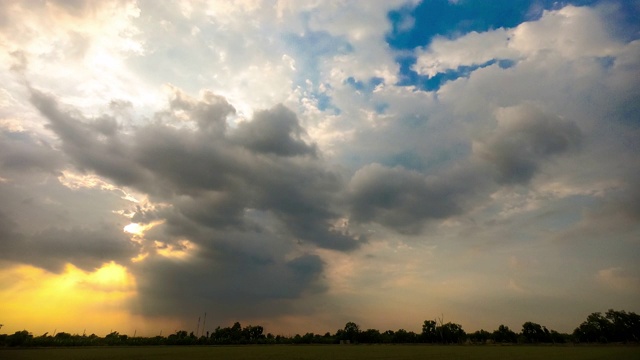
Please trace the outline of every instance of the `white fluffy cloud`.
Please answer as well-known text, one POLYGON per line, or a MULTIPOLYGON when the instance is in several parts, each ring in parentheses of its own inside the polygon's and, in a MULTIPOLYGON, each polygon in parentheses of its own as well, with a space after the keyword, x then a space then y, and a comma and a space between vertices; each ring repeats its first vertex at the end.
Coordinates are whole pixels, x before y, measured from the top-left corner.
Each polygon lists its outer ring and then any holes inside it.
POLYGON ((603 57, 618 54, 623 45, 609 35, 602 18, 605 15, 591 9, 571 6, 567 6, 559 10, 545 11, 539 20, 523 23, 514 28, 508 29, 502 28, 481 33, 472 32, 455 39, 437 38, 425 49, 418 51, 418 60, 413 68, 420 74, 431 77, 448 70, 456 70, 461 66, 481 65, 492 60, 508 60, 517 61, 539 55, 541 60, 547 54, 561 57, 569 61, 583 57, 603 57))

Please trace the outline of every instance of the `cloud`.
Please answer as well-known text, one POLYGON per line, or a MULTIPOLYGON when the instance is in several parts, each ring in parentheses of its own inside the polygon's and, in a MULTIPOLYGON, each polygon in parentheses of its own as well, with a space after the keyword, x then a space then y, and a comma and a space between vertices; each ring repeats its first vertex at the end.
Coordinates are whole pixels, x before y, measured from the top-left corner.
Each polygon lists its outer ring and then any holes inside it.
POLYGON ((475 180, 476 175, 471 171, 454 171, 436 176, 428 176, 400 167, 389 168, 378 164, 371 164, 358 170, 352 178, 349 184, 349 201, 351 218, 357 222, 376 222, 405 233, 419 233, 425 220, 445 219, 463 212, 463 199, 473 193, 481 182, 475 180))
MULTIPOLYGON (((315 247, 346 251, 359 247, 365 239, 333 225, 341 217, 336 204, 343 187, 342 176, 322 162, 315 145, 303 141, 304 131, 295 114, 282 105, 256 113, 253 119, 230 128, 226 121, 235 109, 223 98, 205 90, 197 100, 174 88, 167 109, 157 112, 149 122, 132 127, 125 127, 106 114, 91 119, 69 106, 63 106, 51 95, 32 89, 32 103, 48 121, 51 129, 59 138, 61 150, 83 171, 92 172, 115 183, 149 195, 150 205, 138 205, 132 219, 144 224, 161 221, 137 238, 138 252, 148 256, 131 266, 132 272, 139 277, 139 312, 146 315, 183 315, 193 311, 193 307, 180 309, 180 304, 187 295, 191 305, 213 306, 231 319, 242 314, 266 314, 275 311, 276 304, 296 298, 310 291, 322 291, 320 276, 324 268, 323 261, 312 252, 315 247), (183 282, 179 278, 203 280, 199 282, 183 282), (166 279, 175 279, 169 286, 166 279)), ((106 238, 93 240, 95 234, 76 230, 66 233, 62 230, 35 236, 32 243, 24 243, 25 248, 35 249, 40 242, 48 241, 69 255, 58 260, 58 255, 51 257, 50 263, 41 262, 35 254, 31 260, 50 269, 68 261, 83 267, 94 262, 94 250, 103 255, 100 260, 122 259, 126 254, 110 243, 109 232, 103 232, 106 238), (68 251, 68 246, 82 239, 101 245, 85 252, 80 244, 77 252, 68 251)), ((125 237, 120 228, 114 227, 120 238, 125 237)), ((132 259, 137 254, 129 252, 125 256, 132 259)))
MULTIPOLYGON (((112 222, 117 218, 108 216, 109 210, 102 212, 91 207, 98 205, 116 206, 117 202, 110 202, 103 199, 90 204, 97 194, 80 194, 59 184, 51 184, 47 181, 40 183, 41 179, 36 176, 36 183, 30 181, 35 175, 27 173, 31 175, 18 183, 12 178, 0 184, 0 198, 3 204, 0 210, 0 245, 3 250, 0 258, 6 261, 31 264, 56 273, 61 273, 69 262, 84 270, 91 270, 99 268, 105 263, 115 261, 121 264, 128 263, 130 258, 138 254, 138 246, 134 243, 121 231, 121 226, 116 222, 112 222), (66 201, 63 209, 59 201, 66 201), (79 214, 86 215, 80 218, 79 214)), ((106 197, 100 191, 100 197, 106 197)))
POLYGON ((579 57, 603 57, 615 54, 622 46, 609 35, 601 17, 605 15, 586 7, 567 6, 557 10, 545 11, 539 20, 522 23, 516 27, 508 29, 502 28, 481 33, 471 32, 453 40, 442 37, 436 38, 428 47, 418 51, 418 59, 413 69, 420 74, 431 77, 448 70, 455 70, 462 66, 482 65, 492 60, 508 60, 517 61, 534 56, 543 56, 550 54, 568 59, 579 57))
POLYGON ((147 175, 143 170, 139 169, 127 153, 128 144, 115 132, 103 131, 109 127, 115 127, 114 119, 106 117, 99 118, 89 122, 77 111, 70 109, 66 111, 60 108, 54 98, 35 89, 31 89, 31 100, 33 104, 49 121, 50 128, 61 138, 63 151, 72 158, 80 169, 94 170, 99 174, 114 179, 118 184, 127 185, 143 182, 147 175), (105 123, 110 125, 105 128, 105 123))
POLYGON ((306 295, 312 295, 324 289, 320 278, 324 267, 323 263, 317 255, 303 254, 286 260, 284 253, 290 245, 276 239, 266 233, 249 233, 227 232, 211 234, 220 240, 210 245, 208 249, 183 261, 169 260, 158 257, 149 258, 133 268, 133 272, 137 279, 139 296, 134 306, 134 312, 148 316, 178 316, 189 317, 205 311, 214 314, 216 323, 221 324, 257 317, 274 317, 295 312, 292 302, 306 295))
POLYGON ((525 104, 513 107, 498 109, 496 115, 498 124, 496 130, 482 143, 476 143, 474 149, 475 154, 491 163, 496 169, 496 175, 498 183, 526 183, 532 179, 542 162, 558 155, 577 149, 581 140, 581 132, 575 123, 555 116, 550 116, 531 104, 525 104))
POLYGON ((234 133, 233 139, 243 146, 256 152, 261 153, 271 153, 279 156, 316 155, 316 147, 308 145, 300 138, 303 134, 303 129, 298 123, 297 117, 293 112, 282 105, 279 105, 270 110, 260 112, 255 114, 253 121, 240 123, 234 133))
POLYGON ((417 73, 431 77, 437 74, 451 69, 454 70, 463 65, 479 65, 494 59, 509 59, 514 60, 520 57, 518 51, 509 47, 508 44, 511 34, 506 29, 499 29, 490 32, 484 33, 471 32, 453 41, 443 38, 437 38, 430 46, 426 52, 420 52, 416 64, 412 67, 417 73))
POLYGON ((234 107, 228 103, 226 99, 207 90, 202 93, 200 101, 195 100, 179 89, 171 86, 172 93, 172 97, 170 101, 170 111, 167 115, 179 117, 180 113, 185 112, 187 121, 195 121, 202 132, 209 132, 212 136, 221 135, 225 133, 227 125, 226 118, 231 115, 235 114, 236 111, 234 107))
POLYGON ((598 271, 595 277, 599 283, 608 288, 618 291, 636 293, 640 290, 640 278, 620 267, 612 267, 610 268, 602 269, 598 271))
POLYGON ((50 144, 35 137, 30 133, 23 131, 11 131, 0 127, 0 167, 5 173, 7 177, 8 173, 17 174, 32 171, 42 171, 52 173, 61 168, 64 163, 64 160, 59 152, 55 151, 50 144))
POLYGON ((28 262, 55 273, 63 271, 66 264, 71 263, 86 271, 94 270, 111 261, 115 261, 119 263, 127 263, 129 259, 137 254, 138 250, 134 243, 130 242, 128 237, 114 224, 104 224, 103 226, 90 229, 82 228, 63 229, 53 228, 37 233, 26 239, 11 239, 5 243, 5 259, 16 261, 28 262))
POLYGON ((1 239, 8 244, 9 244, 21 241, 20 235, 16 233, 17 224, 10 218, 4 213, 0 212, 0 231, 1 239))
MULTIPOLYGON (((60 274, 68 263, 73 263, 85 270, 95 269, 112 260, 125 263, 139 251, 122 232, 117 217, 112 216, 109 209, 96 210, 96 206, 104 206, 116 209, 128 201, 121 200, 122 192, 112 198, 107 189, 97 189, 84 192, 72 190, 63 183, 68 160, 60 150, 49 140, 36 133, 19 128, 15 131, 2 127, 0 131, 0 172, 2 176, 0 183, 0 242, 3 249, 1 257, 4 261, 29 263, 60 274)), ((96 127, 96 132, 105 132, 109 126, 96 127)))
POLYGON ((59 183, 56 178, 46 178, 32 172, 25 178, 11 178, 0 184, 0 200, 2 204, 0 211, 0 245, 3 249, 0 258, 7 262, 29 264, 60 274, 69 263, 88 271, 101 267, 105 263, 114 261, 120 264, 126 264, 139 253, 139 246, 122 232, 123 223, 120 216, 113 214, 111 209, 123 208, 128 201, 122 199, 100 189, 70 189, 59 183))

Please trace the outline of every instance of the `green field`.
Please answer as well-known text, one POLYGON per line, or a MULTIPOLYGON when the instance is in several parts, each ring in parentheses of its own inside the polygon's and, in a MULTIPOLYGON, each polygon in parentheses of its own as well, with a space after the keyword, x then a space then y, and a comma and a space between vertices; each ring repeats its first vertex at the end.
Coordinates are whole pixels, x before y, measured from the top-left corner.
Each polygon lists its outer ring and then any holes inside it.
POLYGON ((15 359, 63 359, 67 360, 84 359, 93 360, 110 359, 114 360, 123 359, 186 359, 193 360, 208 359, 291 359, 301 360, 324 359, 338 360, 345 359, 443 359, 476 359, 480 360, 499 359, 541 359, 550 360, 557 359, 568 360, 597 359, 636 360, 640 359, 640 347, 636 346, 440 346, 418 345, 329 345, 325 346, 303 345, 261 346, 254 345, 250 346, 218 346, 184 347, 175 346, 133 347, 45 348, 0 349, 0 359, 6 360, 15 359))

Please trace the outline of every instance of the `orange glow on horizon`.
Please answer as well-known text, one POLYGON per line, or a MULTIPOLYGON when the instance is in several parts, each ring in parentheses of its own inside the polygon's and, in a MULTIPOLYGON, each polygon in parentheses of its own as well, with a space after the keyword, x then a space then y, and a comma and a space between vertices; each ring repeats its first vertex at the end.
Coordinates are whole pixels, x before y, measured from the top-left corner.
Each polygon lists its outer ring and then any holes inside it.
POLYGON ((127 310, 128 304, 136 294, 134 278, 125 267, 110 261, 93 272, 84 271, 70 264, 66 265, 64 271, 59 274, 51 273, 36 267, 25 265, 19 265, 0 271, 0 316, 5 326, 3 333, 10 333, 25 329, 37 335, 47 332, 51 335, 55 330, 82 334, 85 328, 90 333, 107 333, 112 329, 116 330, 126 324, 130 316, 127 310))

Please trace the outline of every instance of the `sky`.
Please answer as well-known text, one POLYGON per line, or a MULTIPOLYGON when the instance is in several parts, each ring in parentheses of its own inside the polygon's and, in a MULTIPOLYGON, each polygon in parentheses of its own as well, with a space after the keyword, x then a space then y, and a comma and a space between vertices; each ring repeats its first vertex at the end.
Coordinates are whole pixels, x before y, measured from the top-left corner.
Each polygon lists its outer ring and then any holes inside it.
POLYGON ((27 329, 37 335, 59 331, 104 335, 111 331, 149 336, 230 326, 235 322, 264 326, 266 332, 285 335, 334 332, 350 320, 367 329, 420 331, 423 321, 438 318, 461 324, 466 331, 495 330, 502 323, 517 331, 529 320, 562 332, 572 332, 590 313, 612 309, 640 312, 640 10, 640 0, 565 1, 481 0, 367 1, 146 1, 24 0, 5 3, 0 9, 0 320, 3 334, 27 329))

